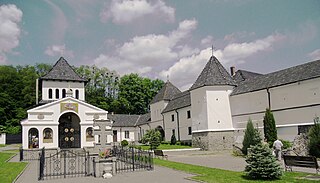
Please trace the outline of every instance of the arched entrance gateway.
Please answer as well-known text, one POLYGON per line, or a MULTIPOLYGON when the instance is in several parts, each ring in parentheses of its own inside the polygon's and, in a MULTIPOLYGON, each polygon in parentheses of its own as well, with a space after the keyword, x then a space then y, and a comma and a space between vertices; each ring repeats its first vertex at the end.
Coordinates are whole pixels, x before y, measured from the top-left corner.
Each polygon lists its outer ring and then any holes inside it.
POLYGON ((160 132, 161 136, 161 140, 162 142, 165 138, 165 133, 162 127, 160 126, 159 126, 155 129, 158 130, 160 132))
POLYGON ((59 121, 59 147, 62 148, 79 148, 81 147, 80 136, 80 119, 78 115, 74 113, 70 112, 69 112, 60 116, 59 121))

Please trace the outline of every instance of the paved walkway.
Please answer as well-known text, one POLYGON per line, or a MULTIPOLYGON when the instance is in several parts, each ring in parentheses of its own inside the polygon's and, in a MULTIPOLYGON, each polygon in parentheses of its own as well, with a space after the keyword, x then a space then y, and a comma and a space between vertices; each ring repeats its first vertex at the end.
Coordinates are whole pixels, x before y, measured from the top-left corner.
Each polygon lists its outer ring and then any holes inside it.
MULTIPOLYGON (((128 181, 132 183, 150 182, 161 183, 175 182, 180 183, 190 183, 194 181, 187 179, 195 175, 188 174, 180 171, 177 171, 163 167, 155 166, 155 171, 146 171, 134 172, 118 174, 110 179, 106 179, 90 177, 82 177, 62 179, 58 179, 39 181, 45 183, 55 182, 64 183, 70 182, 83 183, 91 182, 90 183, 106 182, 115 183, 120 183, 128 181)), ((230 152, 221 152, 217 153, 202 151, 186 151, 182 152, 165 152, 168 156, 168 160, 173 161, 197 165, 228 170, 237 171, 243 171, 246 165, 245 159, 241 157, 235 157, 230 154, 230 152)), ((17 183, 31 182, 37 182, 38 174, 38 161, 31 161, 26 169, 22 175, 18 178, 17 183)), ((315 169, 307 168, 303 168, 293 167, 293 171, 298 171, 310 173, 315 173, 315 169)), ((10 161, 18 161, 18 156, 16 156, 10 161)))

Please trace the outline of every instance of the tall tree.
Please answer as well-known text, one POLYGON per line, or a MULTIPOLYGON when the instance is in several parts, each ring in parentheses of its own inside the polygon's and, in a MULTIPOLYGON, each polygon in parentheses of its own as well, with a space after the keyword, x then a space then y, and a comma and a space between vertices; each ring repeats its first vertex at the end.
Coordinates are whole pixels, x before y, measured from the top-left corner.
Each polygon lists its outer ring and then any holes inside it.
POLYGON ((263 122, 264 128, 264 135, 267 140, 268 143, 271 144, 276 140, 277 140, 277 131, 275 123, 275 120, 273 115, 270 109, 267 108, 265 114, 263 122))
POLYGON ((248 149, 251 146, 257 145, 257 144, 261 143, 261 139, 260 134, 257 128, 256 130, 253 125, 252 121, 249 117, 246 128, 243 142, 243 146, 242 150, 243 154, 247 155, 248 149))
POLYGON ((314 120, 314 126, 310 129, 308 134, 309 140, 309 145, 308 143, 309 151, 310 155, 314 156, 318 158, 320 158, 320 122, 319 117, 316 117, 314 120))

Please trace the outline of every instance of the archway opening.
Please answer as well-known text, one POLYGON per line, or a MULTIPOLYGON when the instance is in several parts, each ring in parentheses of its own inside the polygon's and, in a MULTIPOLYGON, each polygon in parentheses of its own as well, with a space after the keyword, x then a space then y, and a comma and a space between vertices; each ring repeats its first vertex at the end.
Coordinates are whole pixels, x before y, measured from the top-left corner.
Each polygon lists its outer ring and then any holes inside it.
POLYGON ((34 128, 30 128, 32 129, 29 129, 28 136, 28 141, 29 141, 28 145, 29 149, 35 148, 39 148, 39 133, 38 129, 34 128))
POLYGON ((59 147, 62 148, 80 148, 81 146, 81 142, 80 133, 81 135, 80 128, 80 120, 79 116, 74 113, 70 112, 63 114, 59 119, 59 147))
POLYGON ((161 140, 162 142, 165 138, 165 133, 162 127, 161 126, 157 126, 159 127, 156 127, 156 131, 157 130, 160 132, 161 136, 161 140))

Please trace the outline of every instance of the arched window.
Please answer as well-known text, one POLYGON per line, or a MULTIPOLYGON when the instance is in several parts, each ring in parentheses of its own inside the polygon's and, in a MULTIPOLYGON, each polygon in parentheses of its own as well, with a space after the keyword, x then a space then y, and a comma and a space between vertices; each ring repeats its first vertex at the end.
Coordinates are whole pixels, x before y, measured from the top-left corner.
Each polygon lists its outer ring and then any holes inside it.
POLYGON ((79 99, 79 90, 75 90, 75 98, 78 99, 79 99))
POLYGON ((64 89, 62 89, 62 98, 65 98, 66 96, 66 90, 64 89))
POLYGON ((57 89, 55 90, 56 98, 57 99, 59 99, 59 89, 57 89))
POLYGON ((30 128, 32 129, 29 129, 28 136, 29 143, 28 145, 29 149, 35 148, 39 148, 39 136, 38 129, 34 128, 30 128))
POLYGON ((43 131, 43 143, 52 143, 53 141, 53 133, 51 128, 45 128, 43 131))
POLYGON ((93 129, 94 128, 90 127, 86 129, 86 141, 94 141, 93 130, 93 129))
POLYGON ((52 89, 49 89, 48 94, 48 98, 51 99, 52 99, 52 89))

